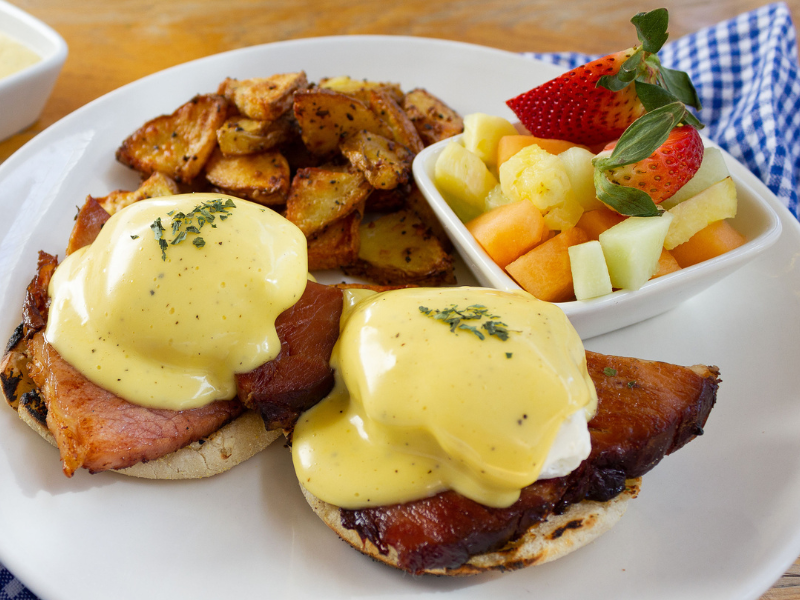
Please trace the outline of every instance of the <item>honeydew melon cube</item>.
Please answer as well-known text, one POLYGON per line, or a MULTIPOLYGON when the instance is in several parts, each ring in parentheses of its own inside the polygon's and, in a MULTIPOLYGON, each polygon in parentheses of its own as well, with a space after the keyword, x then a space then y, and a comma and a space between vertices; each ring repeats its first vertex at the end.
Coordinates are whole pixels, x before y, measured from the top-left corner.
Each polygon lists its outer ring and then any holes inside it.
POLYGON ((570 197, 580 203, 585 211, 595 210, 606 207, 597 197, 594 182, 594 166, 591 161, 595 156, 592 152, 579 146, 575 146, 560 153, 558 157, 565 169, 571 184, 572 190, 570 197))
POLYGON ((737 192, 731 177, 727 177, 691 198, 677 205, 668 211, 674 217, 663 246, 669 250, 687 241, 695 234, 713 222, 734 217, 737 211, 737 192))
POLYGON ((544 213, 564 202, 572 188, 570 180, 564 165, 558 156, 552 154, 533 144, 522 149, 500 166, 499 171, 500 183, 503 194, 513 201, 526 200, 532 201, 537 208, 544 213))
POLYGON ((475 154, 488 166, 496 166, 498 158, 498 145, 500 138, 510 135, 517 135, 517 131, 509 121, 501 117, 480 113, 474 113, 464 117, 464 131, 462 139, 465 148, 475 154))
POLYGON ((691 179, 671 197, 663 201, 661 205, 664 209, 669 210, 678 204, 694 196, 708 188, 712 185, 730 176, 730 172, 726 165, 722 151, 716 148, 710 147, 704 149, 704 153, 701 165, 699 169, 691 179))
POLYGON ((631 217, 599 234, 599 241, 602 247, 613 288, 637 290, 653 276, 658 268, 658 263, 666 235, 674 216, 665 211, 659 217, 631 217))
POLYGON ((577 300, 583 300, 602 296, 612 292, 612 286, 602 247, 598 241, 592 241, 572 246, 568 248, 575 295, 577 300))
POLYGON ((553 208, 544 216, 545 223, 550 231, 562 231, 575 226, 584 212, 583 206, 571 197, 567 197, 562 205, 553 208))
POLYGON ((459 218, 464 222, 472 220, 483 212, 485 197, 498 183, 496 178, 491 174, 481 159, 458 143, 452 142, 445 147, 437 159, 434 170, 434 182, 440 192, 459 218))

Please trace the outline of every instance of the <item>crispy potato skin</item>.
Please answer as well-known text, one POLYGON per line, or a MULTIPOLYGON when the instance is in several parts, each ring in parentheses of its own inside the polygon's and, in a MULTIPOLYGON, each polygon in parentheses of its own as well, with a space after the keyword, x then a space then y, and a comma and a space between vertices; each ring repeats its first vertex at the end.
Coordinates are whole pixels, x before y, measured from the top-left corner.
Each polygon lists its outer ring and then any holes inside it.
POLYGON ((172 179, 160 172, 156 172, 147 179, 134 191, 116 190, 103 197, 93 198, 111 215, 140 200, 157 197, 161 197, 178 194, 179 190, 178 185, 172 179))
POLYGON ((277 119, 291 108, 295 93, 309 87, 305 72, 302 72, 279 74, 264 78, 254 78, 241 81, 229 78, 222 82, 219 87, 218 93, 234 104, 240 113, 254 120, 272 121, 277 119))
POLYGON ((227 194, 245 198, 264 205, 280 205, 286 202, 290 185, 290 171, 288 161, 279 151, 274 150, 258 154, 251 154, 240 156, 225 156, 217 149, 206 166, 206 179, 213 185, 227 194))
POLYGON ((379 190, 391 190, 408 181, 411 174, 411 164, 414 154, 404 146, 380 135, 361 130, 351 135, 340 144, 340 149, 354 167, 363 173, 370 185, 379 190))

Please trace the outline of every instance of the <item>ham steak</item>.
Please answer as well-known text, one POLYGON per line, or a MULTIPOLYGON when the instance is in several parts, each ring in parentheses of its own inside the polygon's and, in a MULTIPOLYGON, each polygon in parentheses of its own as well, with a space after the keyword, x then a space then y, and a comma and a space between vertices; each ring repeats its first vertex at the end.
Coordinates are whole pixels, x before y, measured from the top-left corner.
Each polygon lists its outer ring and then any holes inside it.
POLYGON ((591 455, 573 473, 565 477, 539 481, 523 489, 519 500, 509 507, 500 509, 483 506, 452 491, 405 504, 356 510, 341 509, 342 525, 358 533, 362 540, 369 540, 385 555, 391 546, 398 552, 398 567, 417 575, 427 569, 458 568, 474 555, 499 549, 518 538, 532 525, 584 499, 606 501, 624 491, 626 479, 639 477, 655 466, 664 456, 673 452, 701 433, 714 402, 719 381, 717 368, 689 368, 663 363, 608 356, 587 352, 589 372, 599 393, 598 411, 589 424, 592 446, 591 455))

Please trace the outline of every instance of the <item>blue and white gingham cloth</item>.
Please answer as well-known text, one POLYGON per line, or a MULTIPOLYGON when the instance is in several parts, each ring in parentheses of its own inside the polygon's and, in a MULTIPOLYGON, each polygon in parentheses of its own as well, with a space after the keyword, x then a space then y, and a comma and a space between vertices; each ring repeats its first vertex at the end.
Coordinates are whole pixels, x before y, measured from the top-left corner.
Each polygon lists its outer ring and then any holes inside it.
MULTIPOLYGON (((796 33, 788 7, 783 3, 771 4, 666 44, 658 55, 665 66, 687 72, 695 85, 703 106, 698 115, 706 125, 702 133, 723 147, 761 179, 796 217, 800 218, 798 202, 798 186, 800 182, 800 71, 796 33)), ((528 53, 524 55, 571 69, 599 57, 576 53, 528 53)))
MULTIPOLYGON (((687 71, 695 85, 704 107, 699 116, 707 126, 702 132, 723 147, 759 177, 796 216, 800 217, 798 209, 798 184, 800 180, 800 72, 796 34, 788 7, 783 2, 766 6, 667 44, 658 55, 666 67, 687 71)), ((36 596, 27 589, 0 563, 0 600, 37 600, 36 596)), ((577 53, 525 54, 567 68, 574 68, 597 57, 577 53)))

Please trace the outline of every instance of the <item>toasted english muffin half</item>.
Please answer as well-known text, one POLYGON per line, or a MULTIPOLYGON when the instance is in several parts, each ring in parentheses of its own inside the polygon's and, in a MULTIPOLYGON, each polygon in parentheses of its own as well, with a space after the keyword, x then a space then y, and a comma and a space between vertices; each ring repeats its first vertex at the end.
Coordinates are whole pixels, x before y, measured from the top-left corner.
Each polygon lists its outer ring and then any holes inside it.
MULTIPOLYGON (((626 480, 626 488, 621 494, 607 502, 584 501, 570 506, 563 514, 550 516, 544 521, 529 528, 523 536, 509 543, 501 549, 472 556, 464 565, 454 569, 439 568, 424 570, 424 574, 452 576, 466 576, 494 570, 507 571, 546 563, 562 557, 588 544, 613 527, 625 513, 629 501, 638 495, 642 478, 626 480)), ((367 556, 391 566, 398 568, 396 550, 390 546, 388 554, 382 554, 370 540, 362 540, 357 532, 342 525, 340 508, 320 500, 301 485, 304 496, 315 513, 343 540, 367 556)))

